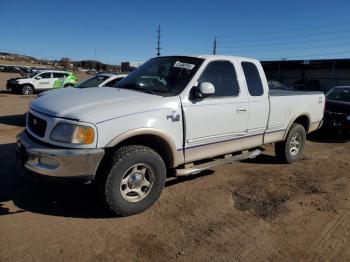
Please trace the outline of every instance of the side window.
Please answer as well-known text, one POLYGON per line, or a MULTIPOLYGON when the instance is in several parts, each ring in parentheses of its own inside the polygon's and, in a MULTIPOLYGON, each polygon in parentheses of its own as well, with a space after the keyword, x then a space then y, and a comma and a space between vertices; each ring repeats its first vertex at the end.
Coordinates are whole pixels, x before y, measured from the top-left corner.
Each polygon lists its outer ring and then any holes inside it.
POLYGON ((263 95, 264 91, 262 83, 257 67, 253 63, 249 62, 242 62, 242 66, 246 80, 249 93, 252 96, 259 96, 263 95))
POLYGON ((239 88, 235 69, 232 63, 228 61, 213 61, 208 64, 201 76, 198 82, 200 83, 205 82, 209 82, 213 84, 215 88, 215 94, 212 96, 214 97, 237 96, 239 93, 239 88))
POLYGON ((42 79, 52 78, 51 77, 51 72, 46 72, 39 75, 42 79))
POLYGON ((53 78, 64 78, 65 76, 65 74, 61 73, 53 73, 53 78))

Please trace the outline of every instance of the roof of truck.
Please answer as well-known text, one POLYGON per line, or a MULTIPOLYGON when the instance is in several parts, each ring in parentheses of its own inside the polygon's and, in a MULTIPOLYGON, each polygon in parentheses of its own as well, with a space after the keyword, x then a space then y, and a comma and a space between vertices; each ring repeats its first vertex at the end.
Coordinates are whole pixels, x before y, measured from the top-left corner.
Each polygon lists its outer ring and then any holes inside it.
MULTIPOLYGON (((204 59, 209 60, 226 59, 231 58, 239 60, 251 60, 258 61, 257 59, 245 57, 236 56, 228 55, 214 55, 198 54, 195 54, 191 55, 172 55, 174 56, 191 57, 201 58, 204 59)), ((168 56, 163 56, 166 57, 170 57, 168 56)))

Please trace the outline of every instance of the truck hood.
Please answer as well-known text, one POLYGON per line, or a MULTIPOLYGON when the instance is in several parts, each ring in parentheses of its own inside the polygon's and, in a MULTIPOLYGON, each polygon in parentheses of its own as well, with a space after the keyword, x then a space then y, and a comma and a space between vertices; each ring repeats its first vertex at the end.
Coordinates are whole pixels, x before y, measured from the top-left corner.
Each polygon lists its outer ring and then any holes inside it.
POLYGON ((104 121, 111 117, 119 117, 125 115, 144 111, 149 109, 154 110, 156 105, 160 106, 159 100, 163 98, 163 97, 130 90, 114 88, 106 88, 86 88, 82 89, 76 88, 70 88, 55 90, 55 92, 49 92, 43 96, 33 100, 30 107, 34 110, 51 116, 81 121, 85 121, 94 123, 104 121))

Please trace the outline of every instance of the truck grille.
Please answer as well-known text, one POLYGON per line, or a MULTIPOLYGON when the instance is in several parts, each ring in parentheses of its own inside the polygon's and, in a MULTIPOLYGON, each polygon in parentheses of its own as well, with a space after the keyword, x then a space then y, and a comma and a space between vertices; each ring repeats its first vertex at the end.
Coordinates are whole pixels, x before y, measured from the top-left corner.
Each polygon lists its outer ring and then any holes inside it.
POLYGON ((28 126, 31 131, 35 134, 41 137, 43 137, 45 134, 47 123, 46 121, 34 115, 29 112, 28 115, 28 126))

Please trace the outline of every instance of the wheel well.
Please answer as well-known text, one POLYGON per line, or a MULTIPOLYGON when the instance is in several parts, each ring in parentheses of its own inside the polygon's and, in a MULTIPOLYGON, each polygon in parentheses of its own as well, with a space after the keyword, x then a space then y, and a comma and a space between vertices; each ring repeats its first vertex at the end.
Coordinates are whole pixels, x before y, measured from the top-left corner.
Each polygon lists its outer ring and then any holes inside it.
POLYGON ((35 88, 33 84, 29 83, 25 83, 21 85, 21 88, 26 85, 28 85, 32 87, 34 91, 35 89, 35 88))
POLYGON ((305 115, 302 115, 295 119, 294 123, 297 123, 301 125, 305 128, 306 132, 308 132, 309 128, 310 122, 309 118, 305 115))
POLYGON ((171 148, 169 144, 163 139, 155 135, 152 135, 148 134, 146 135, 139 135, 129 138, 125 140, 110 149, 116 150, 114 149, 119 148, 128 145, 141 145, 149 147, 156 151, 162 158, 164 160, 166 167, 172 167, 174 160, 173 153, 171 148))

